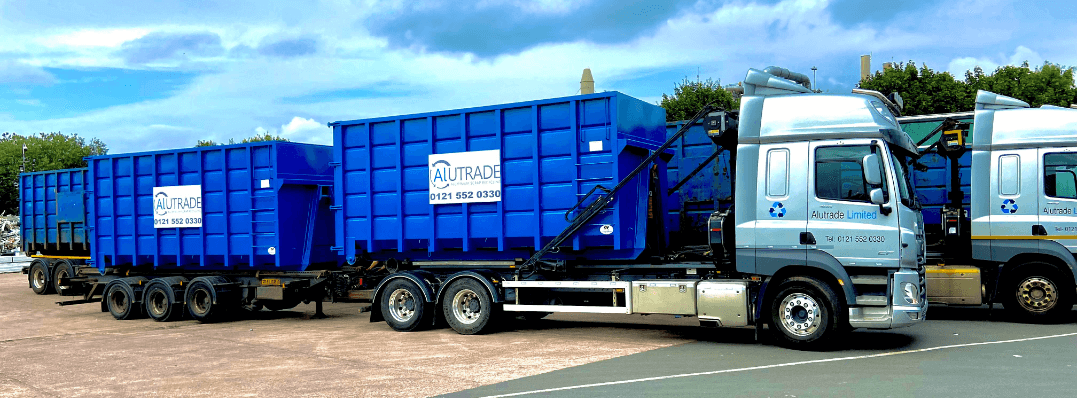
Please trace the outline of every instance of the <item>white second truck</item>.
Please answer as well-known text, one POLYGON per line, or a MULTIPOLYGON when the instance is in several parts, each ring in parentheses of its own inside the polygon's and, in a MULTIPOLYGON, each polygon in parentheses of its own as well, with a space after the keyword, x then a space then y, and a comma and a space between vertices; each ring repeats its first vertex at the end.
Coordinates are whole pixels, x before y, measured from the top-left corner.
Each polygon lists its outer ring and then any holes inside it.
MULTIPOLYGON (((1056 321, 1070 313, 1077 297, 1075 278, 1077 243, 1077 110, 1046 105, 1035 109, 1020 100, 980 90, 976 98, 972 132, 969 208, 961 206, 962 193, 951 188, 951 203, 942 210, 942 250, 932 255, 927 268, 928 298, 934 302, 952 305, 981 305, 985 303, 999 303, 1020 319, 1032 321, 1056 321)), ((940 152, 949 152, 953 164, 966 148, 961 127, 941 136, 940 152)), ((959 166, 951 164, 953 187, 958 187, 959 166)), ((959 124, 945 122, 941 132, 959 124)))

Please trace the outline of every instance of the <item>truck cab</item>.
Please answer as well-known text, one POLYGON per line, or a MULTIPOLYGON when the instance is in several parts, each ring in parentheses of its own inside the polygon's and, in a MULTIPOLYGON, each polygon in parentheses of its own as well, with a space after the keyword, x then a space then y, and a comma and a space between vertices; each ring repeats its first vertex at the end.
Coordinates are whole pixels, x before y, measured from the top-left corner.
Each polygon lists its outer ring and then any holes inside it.
POLYGON ((989 276, 983 290, 992 298, 1025 319, 1054 319, 1070 311, 1074 303, 1077 242, 1077 110, 1047 105, 1032 109, 1026 102, 985 91, 978 91, 973 129, 971 199, 971 256, 989 276))
MULTIPOLYGON (((708 131, 718 145, 735 150, 735 172, 734 237, 725 237, 736 244, 726 248, 737 273, 767 277, 766 297, 788 293, 790 299, 770 300, 771 324, 792 339, 802 338, 814 320, 788 315, 803 307, 791 304, 802 298, 812 308, 823 306, 815 297, 782 287, 788 282, 807 275, 832 288, 840 296, 835 308, 841 312, 839 320, 854 328, 898 328, 921 322, 926 314, 923 266, 925 255, 923 220, 909 184, 907 160, 917 154, 914 143, 900 128, 894 115, 899 105, 878 93, 858 90, 852 95, 807 94, 810 90, 791 81, 763 71, 751 70, 747 75, 736 132, 708 131)), ((704 125, 723 125, 721 120, 704 125)), ((710 230, 721 229, 717 223, 710 230)))

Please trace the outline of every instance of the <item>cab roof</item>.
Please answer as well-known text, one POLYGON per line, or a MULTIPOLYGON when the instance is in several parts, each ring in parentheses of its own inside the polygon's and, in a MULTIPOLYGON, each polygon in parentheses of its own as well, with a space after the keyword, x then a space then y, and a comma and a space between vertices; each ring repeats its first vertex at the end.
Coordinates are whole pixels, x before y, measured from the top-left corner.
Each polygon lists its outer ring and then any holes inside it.
POLYGON ((900 147, 913 154, 917 153, 914 143, 908 135, 902 131, 895 117, 883 102, 872 96, 860 94, 818 94, 796 88, 796 83, 751 68, 745 81, 745 95, 742 99, 738 142, 744 144, 754 144, 828 139, 874 138, 884 140, 900 147))
POLYGON ((977 92, 973 137, 973 150, 987 150, 1050 147, 1077 147, 1077 110, 1049 105, 1045 105, 1038 108, 1030 108, 1028 104, 1020 100, 981 90, 977 92))

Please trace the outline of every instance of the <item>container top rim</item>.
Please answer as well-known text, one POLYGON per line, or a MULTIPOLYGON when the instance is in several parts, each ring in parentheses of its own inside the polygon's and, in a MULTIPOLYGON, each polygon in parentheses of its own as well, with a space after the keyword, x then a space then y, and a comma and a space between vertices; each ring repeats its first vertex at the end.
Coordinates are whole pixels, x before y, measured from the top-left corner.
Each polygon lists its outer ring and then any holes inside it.
POLYGON ((375 117, 369 118, 329 122, 328 127, 354 125, 385 121, 413 119, 463 113, 473 113, 482 112, 499 109, 525 107, 555 102, 601 98, 610 98, 618 96, 622 96, 635 99, 635 98, 617 91, 606 91, 601 93, 585 94, 525 101, 455 109, 409 114, 375 117))
POLYGON ((84 157, 87 160, 115 158, 118 157, 143 156, 161 154, 173 154, 181 152, 200 152, 208 150, 216 150, 257 146, 293 145, 315 147, 332 148, 332 145, 326 145, 287 141, 260 141, 256 142, 196 147, 188 147, 139 152, 96 155, 84 157))

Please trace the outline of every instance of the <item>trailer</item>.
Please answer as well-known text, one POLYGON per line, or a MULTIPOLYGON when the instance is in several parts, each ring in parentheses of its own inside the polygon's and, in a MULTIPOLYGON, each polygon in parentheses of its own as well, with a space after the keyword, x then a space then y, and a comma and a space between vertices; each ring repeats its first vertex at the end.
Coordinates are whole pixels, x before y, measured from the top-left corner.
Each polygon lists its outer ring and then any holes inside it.
POLYGON ((926 317, 923 223, 912 199, 906 164, 917 148, 897 124, 901 97, 860 90, 848 95, 812 94, 804 75, 773 67, 748 72, 740 110, 707 108, 669 134, 662 108, 613 92, 403 116, 333 122, 334 147, 273 142, 90 157, 83 182, 87 259, 68 277, 55 278, 62 291, 84 297, 64 303, 98 302, 118 320, 146 316, 162 322, 187 316, 202 321, 227 319, 244 310, 285 309, 302 302, 355 300, 372 302, 370 319, 404 332, 425 329, 442 321, 461 334, 491 333, 507 317, 539 318, 553 312, 678 315, 697 317, 703 326, 771 328, 781 345, 806 349, 837 344, 842 334, 854 328, 892 329, 921 323, 926 317), (714 185, 698 175, 713 159, 732 180, 714 185), (691 203, 691 215, 679 213, 691 203))
POLYGON ((931 145, 921 150, 934 153, 933 161, 918 168, 923 175, 935 174, 933 178, 916 178, 918 182, 936 181, 926 190, 938 211, 934 224, 928 220, 931 254, 927 268, 929 300, 955 306, 1001 303, 1005 309, 1021 319, 1031 321, 1057 321, 1068 314, 1077 300, 1077 280, 1075 276, 1077 241, 1072 221, 1076 202, 1074 170, 1077 165, 1071 158, 1074 144, 1072 132, 1077 124, 1077 110, 1047 105, 1034 109, 1021 101, 981 90, 976 97, 976 111, 968 113, 920 116, 903 120, 908 125, 932 123, 938 125, 920 141, 931 145))

